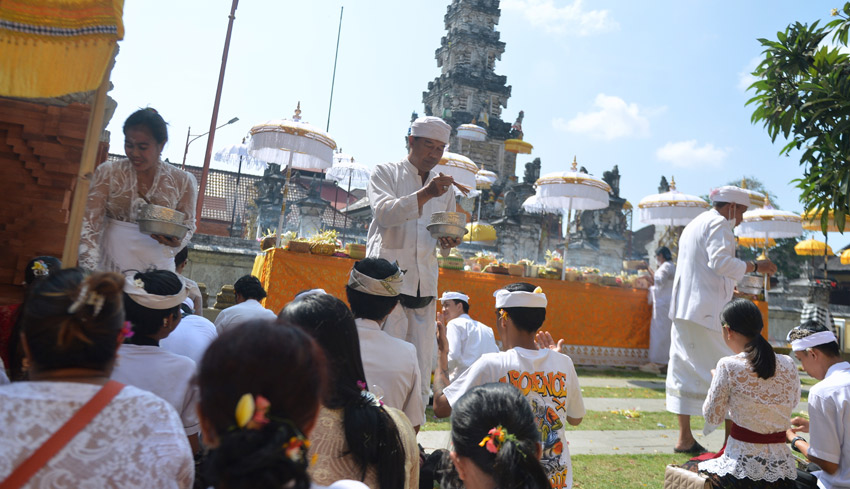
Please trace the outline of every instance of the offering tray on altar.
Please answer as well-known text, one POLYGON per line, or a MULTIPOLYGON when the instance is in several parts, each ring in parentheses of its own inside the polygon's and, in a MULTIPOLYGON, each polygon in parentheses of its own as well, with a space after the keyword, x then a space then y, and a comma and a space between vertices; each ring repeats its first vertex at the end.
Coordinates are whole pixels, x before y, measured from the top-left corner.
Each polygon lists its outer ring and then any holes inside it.
POLYGON ((438 239, 444 237, 457 238, 461 238, 469 232, 465 227, 466 223, 466 217, 463 213, 457 212, 437 212, 431 215, 431 223, 426 226, 432 237, 438 239))
POLYGON ((188 232, 189 228, 183 224, 185 217, 184 213, 170 208, 153 204, 145 204, 139 207, 138 222, 140 232, 151 235, 160 235, 175 238, 181 241, 188 232))

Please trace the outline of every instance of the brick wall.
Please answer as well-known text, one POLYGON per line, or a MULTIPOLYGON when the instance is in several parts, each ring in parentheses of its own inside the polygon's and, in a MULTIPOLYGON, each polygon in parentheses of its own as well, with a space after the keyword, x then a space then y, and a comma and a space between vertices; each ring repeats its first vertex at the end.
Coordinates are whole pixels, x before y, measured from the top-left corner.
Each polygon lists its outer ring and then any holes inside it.
MULTIPOLYGON (((74 104, 65 106, 47 105, 0 97, 0 193, 2 200, 0 207, 0 270, 0 304, 20 302, 23 294, 24 267, 31 258, 41 255, 62 256, 76 176, 79 167, 89 115, 88 105, 74 104)), ((105 143, 101 148, 98 161, 106 159, 105 143)))

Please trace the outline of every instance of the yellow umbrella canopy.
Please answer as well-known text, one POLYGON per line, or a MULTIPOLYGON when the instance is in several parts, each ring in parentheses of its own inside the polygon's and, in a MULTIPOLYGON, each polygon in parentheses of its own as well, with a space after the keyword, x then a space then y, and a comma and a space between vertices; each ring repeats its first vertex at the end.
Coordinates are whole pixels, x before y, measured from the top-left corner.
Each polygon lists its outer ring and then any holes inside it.
POLYGON ((825 243, 811 238, 800 242, 795 245, 795 251, 797 255, 804 256, 821 256, 826 254, 831 255, 833 254, 832 248, 825 243))
POLYGON ((850 264, 850 249, 846 249, 841 253, 840 258, 840 260, 841 264, 845 265, 850 264))
MULTIPOLYGON (((802 225, 805 230, 822 231, 821 220, 823 217, 824 210, 819 208, 817 209, 813 209, 802 214, 802 225)), ((838 232, 839 230, 834 220, 834 212, 830 210, 827 214, 827 227, 826 232, 838 232)))
POLYGON ((466 229, 469 230, 469 234, 465 239, 469 241, 482 242, 489 242, 496 241, 497 237, 495 228, 489 224, 484 222, 466 223, 466 229))
MULTIPOLYGON (((737 241, 739 246, 749 248, 761 248, 765 246, 765 238, 739 237, 738 237, 737 241)), ((767 246, 772 247, 776 245, 775 239, 771 238, 767 240, 767 246)))

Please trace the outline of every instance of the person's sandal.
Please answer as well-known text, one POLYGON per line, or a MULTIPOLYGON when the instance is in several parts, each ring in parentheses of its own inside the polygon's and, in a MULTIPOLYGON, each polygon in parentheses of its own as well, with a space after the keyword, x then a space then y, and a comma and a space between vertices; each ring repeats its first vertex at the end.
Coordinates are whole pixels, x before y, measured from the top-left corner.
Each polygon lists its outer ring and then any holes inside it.
POLYGON ((674 448, 674 453, 683 453, 687 454, 698 455, 708 451, 701 445, 696 440, 691 447, 687 449, 682 449, 674 448))

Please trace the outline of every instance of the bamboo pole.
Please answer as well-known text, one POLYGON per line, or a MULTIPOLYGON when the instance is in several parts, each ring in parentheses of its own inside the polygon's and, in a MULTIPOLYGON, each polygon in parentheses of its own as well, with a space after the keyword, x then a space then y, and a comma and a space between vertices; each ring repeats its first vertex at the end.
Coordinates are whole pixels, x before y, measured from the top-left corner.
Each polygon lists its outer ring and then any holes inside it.
POLYGON ((97 90, 91 107, 81 159, 75 183, 62 257, 63 267, 77 267, 79 245, 81 236, 82 222, 87 200, 90 182, 95 165, 101 136, 103 129, 103 122, 105 110, 106 95, 109 90, 111 72, 113 67, 117 48, 117 43, 113 48, 110 62, 105 71, 100 85, 97 90))

